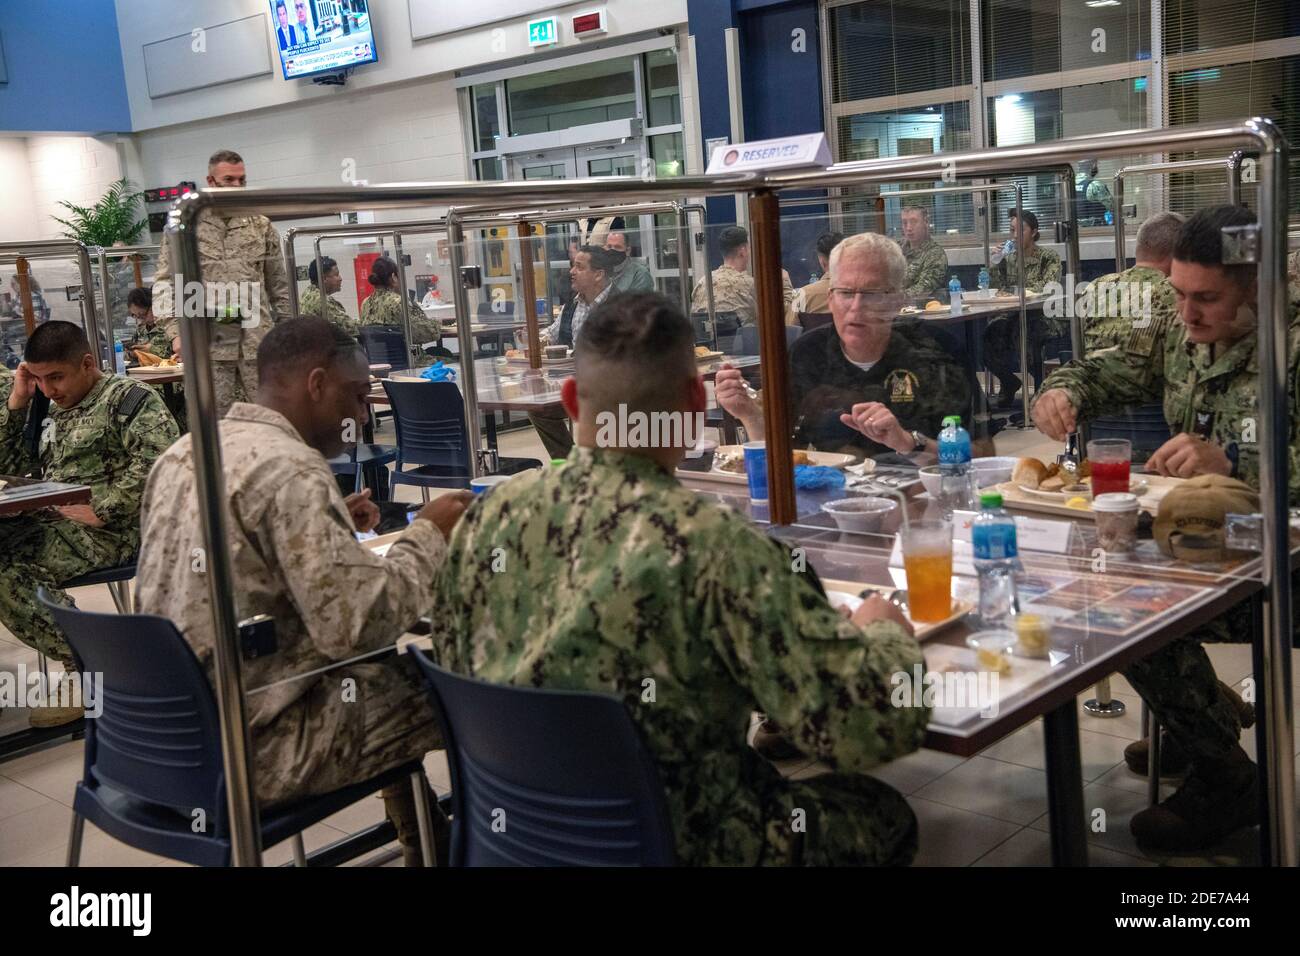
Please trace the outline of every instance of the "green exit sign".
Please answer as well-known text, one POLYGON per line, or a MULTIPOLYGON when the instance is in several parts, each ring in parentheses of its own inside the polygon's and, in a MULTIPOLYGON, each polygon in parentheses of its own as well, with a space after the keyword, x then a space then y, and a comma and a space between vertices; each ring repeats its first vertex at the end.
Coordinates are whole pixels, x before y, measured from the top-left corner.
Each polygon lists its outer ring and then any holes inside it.
POLYGON ((552 45, 558 42, 558 21, 556 17, 549 17, 540 20, 530 21, 528 25, 530 47, 536 47, 552 45))

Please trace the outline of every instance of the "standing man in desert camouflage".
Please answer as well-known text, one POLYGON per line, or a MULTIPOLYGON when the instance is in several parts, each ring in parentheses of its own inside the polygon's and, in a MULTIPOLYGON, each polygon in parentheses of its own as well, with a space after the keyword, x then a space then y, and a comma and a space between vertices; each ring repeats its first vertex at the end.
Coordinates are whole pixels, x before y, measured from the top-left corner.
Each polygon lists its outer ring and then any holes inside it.
MULTIPOLYGON (((155 312, 173 336, 173 348, 180 353, 177 298, 183 306, 200 310, 212 320, 211 351, 217 411, 223 415, 235 401, 252 400, 257 386, 256 353, 258 345, 274 323, 290 316, 289 284, 277 231, 266 216, 230 216, 213 209, 204 209, 198 216, 196 227, 200 270, 205 294, 201 308, 189 294, 173 295, 174 273, 169 244, 164 242, 160 253, 153 290, 155 312)), ((209 158, 207 184, 211 188, 237 188, 246 186, 245 164, 237 152, 222 149, 209 158)), ((186 283, 201 278, 187 275, 186 283)))

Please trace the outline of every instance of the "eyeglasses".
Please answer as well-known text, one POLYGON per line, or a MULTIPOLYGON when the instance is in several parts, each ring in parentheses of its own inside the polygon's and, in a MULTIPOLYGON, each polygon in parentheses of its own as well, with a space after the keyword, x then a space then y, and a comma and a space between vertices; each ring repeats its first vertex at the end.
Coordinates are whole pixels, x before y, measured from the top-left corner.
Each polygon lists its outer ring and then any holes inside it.
POLYGON ((897 298, 900 293, 890 290, 858 290, 846 288, 833 288, 829 291, 844 304, 850 304, 860 299, 862 304, 868 307, 890 306, 897 298))

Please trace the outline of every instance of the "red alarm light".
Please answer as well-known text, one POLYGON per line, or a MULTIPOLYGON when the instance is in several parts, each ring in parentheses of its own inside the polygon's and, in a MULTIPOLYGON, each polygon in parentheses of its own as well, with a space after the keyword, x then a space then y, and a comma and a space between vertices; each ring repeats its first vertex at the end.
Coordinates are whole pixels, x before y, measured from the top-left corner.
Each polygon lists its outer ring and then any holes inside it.
POLYGON ((606 33, 605 12, 604 8, 575 16, 572 21, 572 31, 574 36, 579 38, 606 33))

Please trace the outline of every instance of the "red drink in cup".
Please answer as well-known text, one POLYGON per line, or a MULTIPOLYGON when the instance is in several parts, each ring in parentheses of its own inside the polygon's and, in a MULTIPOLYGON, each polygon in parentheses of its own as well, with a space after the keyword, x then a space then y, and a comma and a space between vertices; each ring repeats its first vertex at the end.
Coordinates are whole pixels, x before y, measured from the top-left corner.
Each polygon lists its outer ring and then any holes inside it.
POLYGON ((1130 488, 1131 442, 1126 439, 1098 439, 1088 442, 1087 453, 1091 471, 1091 485, 1093 497, 1110 493, 1128 493, 1130 488))

